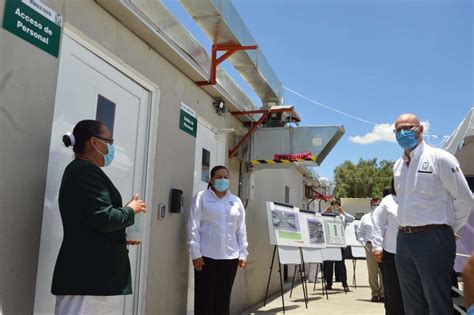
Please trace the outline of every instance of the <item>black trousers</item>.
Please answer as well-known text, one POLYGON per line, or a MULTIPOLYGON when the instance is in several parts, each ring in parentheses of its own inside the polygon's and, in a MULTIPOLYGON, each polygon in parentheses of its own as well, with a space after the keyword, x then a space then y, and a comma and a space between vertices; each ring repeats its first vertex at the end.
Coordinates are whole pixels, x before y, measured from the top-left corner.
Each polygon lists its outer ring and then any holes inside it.
POLYGON ((238 266, 238 259, 224 260, 217 260, 205 257, 203 258, 205 264, 200 272, 195 270, 195 315, 229 315, 231 292, 238 266))
POLYGON ((404 308, 402 296, 395 261, 395 254, 388 252, 384 250, 383 253, 382 263, 379 266, 381 270, 384 284, 384 292, 385 298, 384 302, 385 312, 386 315, 404 315, 404 308))
POLYGON ((340 280, 342 283, 343 287, 347 287, 347 273, 345 263, 345 249, 341 247, 342 261, 324 261, 323 264, 323 270, 326 283, 328 286, 332 286, 333 280, 333 273, 334 267, 336 270, 336 277, 341 279, 340 280))

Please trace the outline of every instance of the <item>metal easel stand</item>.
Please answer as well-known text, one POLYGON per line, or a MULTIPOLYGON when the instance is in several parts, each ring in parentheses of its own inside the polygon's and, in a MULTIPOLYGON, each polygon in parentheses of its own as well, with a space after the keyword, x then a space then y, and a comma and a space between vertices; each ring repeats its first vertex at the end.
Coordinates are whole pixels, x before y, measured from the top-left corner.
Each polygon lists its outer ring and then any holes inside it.
MULTIPOLYGON (((266 302, 268 294, 269 286, 271 278, 274 263, 274 259, 276 254, 277 247, 275 244, 272 257, 269 273, 266 290, 264 301, 264 307, 266 304, 266 302)), ((283 313, 285 313, 284 293, 283 286, 283 276, 281 270, 281 266, 279 256, 278 258, 278 271, 280 279, 280 288, 282 300, 283 309, 283 313)))
POLYGON ((356 261, 358 260, 354 259, 353 260, 353 284, 354 288, 357 288, 356 277, 356 261))
POLYGON ((327 300, 328 298, 328 290, 325 288, 326 284, 325 280, 323 267, 323 263, 317 263, 316 266, 317 269, 316 270, 314 282, 313 293, 316 289, 316 284, 319 271, 321 272, 321 278, 322 292, 323 296, 326 295, 327 300))
POLYGON ((301 284, 303 289, 304 299, 306 308, 308 308, 308 300, 309 300, 307 287, 307 283, 305 273, 304 262, 303 264, 297 265, 295 265, 290 294, 290 298, 292 297, 292 293, 293 291, 296 274, 297 267, 299 268, 301 280, 301 284))

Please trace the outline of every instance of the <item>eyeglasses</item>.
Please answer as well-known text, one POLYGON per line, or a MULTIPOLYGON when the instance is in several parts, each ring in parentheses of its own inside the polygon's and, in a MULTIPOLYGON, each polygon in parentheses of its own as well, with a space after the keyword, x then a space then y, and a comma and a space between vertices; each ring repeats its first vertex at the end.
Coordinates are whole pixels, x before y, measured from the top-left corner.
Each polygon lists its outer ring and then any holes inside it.
POLYGON ((417 127, 419 127, 419 125, 401 125, 399 126, 394 129, 393 130, 394 133, 396 133, 402 130, 406 131, 411 130, 417 127))
POLYGON ((104 141, 112 145, 114 143, 114 139, 112 138, 108 138, 97 136, 94 137, 100 140, 104 141))

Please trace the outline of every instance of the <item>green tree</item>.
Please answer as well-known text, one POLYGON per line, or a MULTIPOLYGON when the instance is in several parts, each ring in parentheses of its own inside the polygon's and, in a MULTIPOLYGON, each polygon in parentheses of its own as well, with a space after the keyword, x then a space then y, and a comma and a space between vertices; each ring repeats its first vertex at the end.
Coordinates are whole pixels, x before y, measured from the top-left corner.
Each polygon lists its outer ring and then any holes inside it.
POLYGON ((383 160, 378 163, 376 158, 367 160, 361 159, 356 165, 350 161, 345 161, 334 169, 334 176, 336 183, 336 187, 335 198, 364 198, 368 197, 372 198, 377 197, 382 198, 383 187, 390 186, 392 175, 393 161, 383 160))

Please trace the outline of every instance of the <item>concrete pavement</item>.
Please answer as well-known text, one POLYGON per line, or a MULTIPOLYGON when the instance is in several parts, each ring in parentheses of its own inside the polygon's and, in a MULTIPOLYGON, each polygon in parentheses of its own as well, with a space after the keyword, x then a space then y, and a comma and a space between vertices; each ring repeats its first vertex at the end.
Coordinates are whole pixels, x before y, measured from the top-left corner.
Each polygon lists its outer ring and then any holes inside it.
MULTIPOLYGON (((308 309, 305 308, 302 288, 300 284, 294 288, 292 298, 289 297, 289 288, 284 292, 286 314, 296 315, 305 314, 317 314, 334 315, 351 314, 372 315, 385 313, 383 303, 378 303, 370 302, 371 292, 368 283, 368 279, 367 268, 365 260, 358 260, 356 264, 356 272, 357 285, 356 289, 352 284, 353 274, 353 264, 351 260, 346 260, 347 273, 350 290, 347 294, 344 293, 341 283, 339 282, 333 284, 333 290, 329 291, 329 300, 322 296, 321 283, 317 283, 315 292, 313 289, 314 283, 308 283, 309 300, 308 309)), ((265 307, 261 304, 257 305, 242 313, 242 315, 255 314, 283 314, 281 296, 278 294, 270 298, 265 307)))

